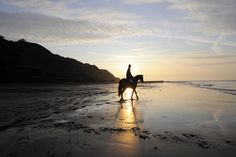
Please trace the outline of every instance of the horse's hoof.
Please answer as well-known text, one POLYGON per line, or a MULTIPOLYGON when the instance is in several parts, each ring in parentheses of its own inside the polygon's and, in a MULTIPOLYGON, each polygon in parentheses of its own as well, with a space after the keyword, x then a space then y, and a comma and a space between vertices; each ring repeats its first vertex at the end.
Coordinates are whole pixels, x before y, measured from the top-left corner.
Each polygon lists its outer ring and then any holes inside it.
POLYGON ((123 102, 124 100, 125 99, 120 99, 119 102, 123 102))

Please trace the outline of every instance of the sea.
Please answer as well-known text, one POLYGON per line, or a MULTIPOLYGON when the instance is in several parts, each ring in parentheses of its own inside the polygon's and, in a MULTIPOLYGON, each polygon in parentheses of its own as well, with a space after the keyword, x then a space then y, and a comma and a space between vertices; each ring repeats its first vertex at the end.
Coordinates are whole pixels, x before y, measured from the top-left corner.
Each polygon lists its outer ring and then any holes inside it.
POLYGON ((170 82, 180 84, 196 87, 204 88, 208 89, 215 90, 226 93, 234 95, 236 95, 236 80, 211 80, 207 81, 203 80, 205 81, 167 81, 170 82))

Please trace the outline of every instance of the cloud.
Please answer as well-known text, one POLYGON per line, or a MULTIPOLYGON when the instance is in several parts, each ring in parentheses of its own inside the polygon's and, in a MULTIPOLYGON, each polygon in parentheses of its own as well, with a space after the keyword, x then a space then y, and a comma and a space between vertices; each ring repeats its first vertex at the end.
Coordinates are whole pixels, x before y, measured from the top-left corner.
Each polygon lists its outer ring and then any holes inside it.
MULTIPOLYGON (((53 38, 57 36, 56 30, 59 31, 58 35, 69 41, 74 38, 75 42, 82 41, 95 41, 107 39, 116 38, 147 35, 171 38, 175 38, 197 42, 210 43, 208 44, 216 43, 218 36, 221 35, 236 34, 236 20, 233 19, 236 17, 236 10, 235 12, 236 5, 235 0, 224 0, 226 1, 218 0, 213 1, 199 0, 121 0, 126 4, 144 4, 167 3, 167 9, 171 9, 185 13, 170 21, 167 19, 160 21, 145 21, 145 17, 142 17, 133 13, 118 10, 111 8, 97 8, 91 7, 82 0, 21 0, 2 0, 1 3, 3 3, 21 8, 23 8, 24 12, 32 15, 28 21, 25 17, 23 21, 26 21, 32 25, 30 31, 34 27, 40 30, 39 26, 34 26, 35 21, 32 16, 36 16, 36 14, 44 15, 46 19, 50 18, 59 20, 59 26, 55 26, 48 21, 46 23, 42 20, 45 24, 45 27, 42 23, 41 33, 47 27, 50 31, 49 36, 53 34, 54 31, 54 37, 48 37, 48 41, 53 41, 53 38), (82 38, 80 39, 68 36, 69 32, 64 32, 65 29, 72 31, 72 36, 78 35, 82 38), (150 24, 155 22, 157 26, 150 24), (31 19, 34 22, 30 22, 31 19), (61 32, 60 28, 63 29, 61 32)), ((235 46, 235 42, 228 41, 220 39, 212 48, 213 51, 220 50, 220 45, 222 44, 235 46)), ((7 17, 2 17, 10 20, 8 14, 7 17)), ((12 30, 0 29, 9 32, 12 30)), ((11 24, 19 23, 11 21, 11 24)), ((2 25, 3 21, 0 21, 0 25, 2 25)), ((27 29, 30 26, 26 26, 27 29)))
POLYGON ((195 53, 183 55, 178 57, 178 59, 181 63, 182 64, 197 66, 215 65, 229 65, 236 64, 236 55, 234 54, 218 54, 206 53, 208 52, 203 53, 197 52, 199 53, 195 53))
POLYGON ((189 41, 190 40, 185 40, 185 43, 191 45, 196 46, 194 45, 199 45, 199 42, 189 41))
POLYGON ((0 31, 4 36, 9 37, 13 39, 25 38, 27 40, 37 42, 41 42, 64 43, 78 43, 100 41, 110 39, 120 38, 134 36, 138 36, 148 34, 153 32, 147 29, 138 27, 134 24, 125 22, 126 18, 125 18, 123 23, 122 21, 122 15, 119 19, 119 22, 107 22, 103 20, 87 20, 85 17, 84 20, 72 20, 46 16, 44 15, 24 13, 8 13, 0 12, 0 31))
POLYGON ((212 47, 212 51, 216 53, 221 53, 222 51, 222 49, 219 45, 221 38, 222 40, 222 35, 219 35, 218 39, 215 41, 212 47))
POLYGON ((77 19, 91 21, 105 21, 110 23, 114 23, 118 24, 119 23, 134 24, 138 21, 142 19, 142 17, 135 14, 129 13, 124 12, 116 10, 109 8, 102 8, 94 9, 90 8, 90 9, 85 8, 81 8, 78 13, 79 14, 79 18, 78 16, 77 19))
POLYGON ((186 59, 203 60, 205 60, 212 59, 210 60, 221 59, 230 59, 234 60, 236 59, 236 55, 222 54, 214 55, 216 54, 194 54, 190 55, 184 56, 182 57, 186 59))
POLYGON ((192 0, 184 1, 186 0, 182 0, 178 1, 173 1, 172 4, 171 8, 182 10, 187 12, 191 14, 192 17, 201 22, 202 25, 206 32, 217 34, 235 34, 236 32, 236 19, 235 21, 236 13, 236 9, 235 11, 236 5, 235 0, 223 0, 225 1, 219 0, 207 0, 209 1, 203 0, 192 0))
POLYGON ((23 8, 25 12, 28 12, 33 13, 46 15, 50 16, 54 16, 63 18, 67 18, 74 14, 78 9, 79 8, 73 8, 69 6, 73 4, 76 5, 80 4, 80 1, 70 0, 67 1, 63 0, 22 0, 2 0, 1 2, 5 4, 6 4, 17 7, 18 8, 23 8))
POLYGON ((169 0, 123 0, 125 3, 130 4, 137 4, 135 5, 142 4, 147 4, 160 3, 168 1, 169 0))
POLYGON ((3 0, 2 2, 19 8, 23 8, 26 13, 31 13, 45 15, 49 16, 62 18, 66 19, 77 20, 99 21, 107 21, 119 23, 123 22, 130 23, 128 22, 133 22, 135 20, 141 19, 141 17, 134 14, 129 13, 120 11, 110 8, 104 8, 102 7, 98 8, 84 7, 87 5, 81 5, 84 3, 80 0, 56 0, 58 1, 52 0, 20 0, 22 1, 16 0, 3 0))
POLYGON ((220 34, 235 34, 236 32, 236 19, 235 21, 236 13, 236 5, 235 0, 124 0, 125 3, 138 5, 141 4, 147 4, 164 3, 168 3, 170 9, 180 10, 188 14, 187 19, 191 21, 194 20, 198 21, 198 26, 200 29, 205 31, 205 33, 220 34))
POLYGON ((25 38, 27 40, 34 41, 34 42, 75 43, 90 42, 134 36, 151 35, 157 33, 159 30, 155 27, 148 27, 140 26, 136 23, 143 18, 135 14, 129 13, 111 8, 90 8, 85 5, 80 5, 84 2, 75 0, 67 0, 69 1, 61 0, 56 1, 54 0, 20 0, 22 1, 14 0, 4 0, 1 2, 18 8, 23 8, 23 10, 18 13, 12 13, 0 12, 0 30, 2 34, 13 39, 25 38))

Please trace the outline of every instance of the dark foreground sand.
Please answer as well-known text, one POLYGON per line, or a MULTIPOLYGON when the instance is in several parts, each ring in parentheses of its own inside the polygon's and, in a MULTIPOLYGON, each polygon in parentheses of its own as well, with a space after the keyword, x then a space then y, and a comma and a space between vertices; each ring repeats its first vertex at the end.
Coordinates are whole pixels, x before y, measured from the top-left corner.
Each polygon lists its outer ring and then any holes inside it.
MULTIPOLYGON (((160 84, 144 84, 138 89, 140 100, 130 100, 120 103, 117 94, 117 84, 97 85, 31 86, 0 86, 0 156, 45 157, 97 156, 110 156, 114 157, 135 156, 230 156, 236 156, 236 96, 211 90, 168 83, 162 83, 160 84)), ((128 98, 131 92, 127 91, 125 97, 128 98)))

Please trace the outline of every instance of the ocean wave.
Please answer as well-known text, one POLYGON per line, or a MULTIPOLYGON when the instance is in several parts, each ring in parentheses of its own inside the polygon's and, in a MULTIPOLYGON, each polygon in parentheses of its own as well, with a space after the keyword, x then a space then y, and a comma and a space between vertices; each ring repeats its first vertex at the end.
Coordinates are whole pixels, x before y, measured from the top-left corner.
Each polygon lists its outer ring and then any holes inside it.
POLYGON ((229 94, 236 95, 236 81, 175 81, 174 83, 187 85, 195 87, 203 88, 208 89, 215 90, 229 94))

